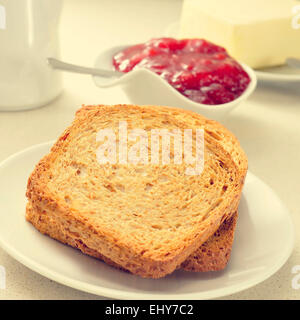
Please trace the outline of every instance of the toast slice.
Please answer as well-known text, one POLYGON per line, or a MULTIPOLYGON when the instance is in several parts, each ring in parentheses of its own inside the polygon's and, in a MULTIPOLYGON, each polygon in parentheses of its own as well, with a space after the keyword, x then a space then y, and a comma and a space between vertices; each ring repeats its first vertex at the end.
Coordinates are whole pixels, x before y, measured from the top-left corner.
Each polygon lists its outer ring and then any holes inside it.
MULTIPOLYGON (((223 270, 227 265, 230 257, 238 215, 236 211, 229 219, 225 220, 216 232, 205 242, 189 257, 178 267, 187 271, 200 272, 216 271, 223 270)), ((99 259, 116 268, 128 271, 108 258, 100 254, 99 252, 88 247, 79 239, 73 237, 64 230, 54 216, 51 216, 41 211, 35 210, 29 201, 26 208, 26 217, 33 225, 37 229, 42 233, 49 236, 54 239, 78 249, 84 253, 93 257, 99 259)))
POLYGON ((237 206, 242 187, 241 171, 224 145, 212 134, 205 132, 205 164, 203 173, 199 176, 190 176, 184 175, 186 164, 165 166, 149 165, 98 165, 96 158, 96 135, 99 130, 105 128, 116 128, 118 122, 126 120, 131 128, 153 129, 158 128, 175 129, 173 128, 192 129, 199 128, 204 118, 195 114, 191 115, 192 121, 186 121, 187 113, 179 109, 157 107, 119 106, 87 106, 79 111, 73 123, 62 135, 46 157, 41 160, 30 177, 28 183, 27 196, 29 200, 27 219, 43 232, 42 220, 53 224, 58 233, 46 231, 52 237, 65 242, 60 234, 70 238, 69 244, 76 243, 79 249, 91 255, 101 257, 135 274, 145 277, 158 278, 172 272, 180 265, 212 235, 226 219, 231 217, 233 210, 237 206))

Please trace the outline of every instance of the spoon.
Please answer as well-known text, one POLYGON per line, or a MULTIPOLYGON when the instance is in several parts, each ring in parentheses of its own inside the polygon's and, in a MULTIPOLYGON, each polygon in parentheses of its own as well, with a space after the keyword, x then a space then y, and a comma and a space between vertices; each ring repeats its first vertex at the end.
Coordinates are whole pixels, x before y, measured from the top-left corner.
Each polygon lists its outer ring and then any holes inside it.
POLYGON ((296 68, 300 68, 300 59, 294 58, 288 58, 287 57, 286 62, 290 67, 296 68))
POLYGON ((125 74, 117 71, 100 69, 98 68, 93 68, 85 67, 68 63, 62 61, 51 57, 50 57, 46 59, 48 60, 47 61, 52 68, 66 71, 71 72, 83 74, 87 74, 97 76, 108 78, 116 77, 120 77, 125 74))

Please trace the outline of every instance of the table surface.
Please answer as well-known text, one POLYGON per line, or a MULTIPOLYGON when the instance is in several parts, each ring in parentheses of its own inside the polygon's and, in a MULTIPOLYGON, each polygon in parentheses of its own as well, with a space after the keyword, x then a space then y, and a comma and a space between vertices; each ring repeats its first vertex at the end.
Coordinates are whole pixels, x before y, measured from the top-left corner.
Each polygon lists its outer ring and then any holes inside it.
MULTIPOLYGON (((259 84, 254 94, 234 111, 226 121, 225 125, 237 135, 249 158, 249 169, 273 188, 289 209, 296 229, 300 228, 299 184, 300 178, 299 162, 300 158, 300 83, 291 85, 273 85, 259 84)), ((64 60, 79 64, 92 66, 98 54, 104 48, 125 43, 143 42, 149 38, 163 36, 168 25, 179 19, 182 1, 178 0, 153 0, 149 1, 129 0, 75 1, 65 0, 61 20, 61 56, 64 60)), ((90 76, 64 73, 64 90, 62 95, 53 102, 41 108, 24 112, 0 112, 0 161, 12 154, 29 146, 54 139, 72 122, 75 110, 82 104, 109 104, 130 102, 120 88, 100 89, 95 86, 90 76)), ((7 274, 5 291, 0 289, 0 299, 106 299, 70 288, 50 280, 32 271, 16 261, 0 248, 0 265, 4 266, 7 274)), ((223 298, 228 299, 300 299, 300 290, 292 289, 292 267, 300 264, 300 237, 297 233, 295 250, 286 264, 274 275, 260 284, 242 292, 223 298)))

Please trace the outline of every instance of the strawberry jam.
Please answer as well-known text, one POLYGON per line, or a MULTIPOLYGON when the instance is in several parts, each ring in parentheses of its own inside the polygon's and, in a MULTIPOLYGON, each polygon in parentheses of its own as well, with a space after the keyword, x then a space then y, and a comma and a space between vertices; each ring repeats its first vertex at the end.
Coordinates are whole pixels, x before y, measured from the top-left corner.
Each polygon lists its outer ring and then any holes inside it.
POLYGON ((232 101, 240 96, 245 90, 250 82, 249 76, 238 62, 228 55, 225 49, 205 40, 199 39, 188 39, 178 40, 170 38, 162 38, 158 39, 153 39, 143 44, 134 45, 116 54, 113 58, 113 64, 116 70, 126 73, 136 68, 146 68, 158 74, 183 95, 196 102, 209 105, 214 105, 223 104, 232 101))

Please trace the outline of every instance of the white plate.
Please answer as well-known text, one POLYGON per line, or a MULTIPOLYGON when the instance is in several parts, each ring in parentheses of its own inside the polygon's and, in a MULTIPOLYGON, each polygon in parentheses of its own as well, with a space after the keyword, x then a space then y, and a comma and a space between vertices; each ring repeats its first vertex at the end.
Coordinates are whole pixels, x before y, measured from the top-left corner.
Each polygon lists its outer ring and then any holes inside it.
POLYGON ((259 80, 267 82, 299 82, 300 84, 300 69, 294 68, 291 67, 287 65, 283 65, 283 66, 254 70, 259 80))
MULTIPOLYGON (((254 70, 257 76, 257 79, 264 82, 300 82, 300 70, 295 68, 293 68, 287 65, 276 67, 254 70)), ((178 21, 169 25, 166 30, 165 35, 168 37, 177 37, 179 33, 179 23, 178 21)))
POLYGON ((26 201, 25 194, 27 179, 34 166, 42 156, 48 152, 53 142, 49 142, 29 148, 10 157, 0 164, 0 246, 17 260, 26 266, 52 280, 77 289, 103 296, 124 299, 204 299, 220 297, 237 292, 255 285, 271 276, 284 264, 292 252, 294 241, 294 229, 288 211, 270 188, 251 173, 247 176, 239 211, 239 217, 234 245, 230 262, 225 271, 204 273, 192 273, 181 271, 177 271, 163 279, 144 279, 115 269, 98 260, 87 256, 74 249, 41 234, 29 223, 24 218, 26 201))

